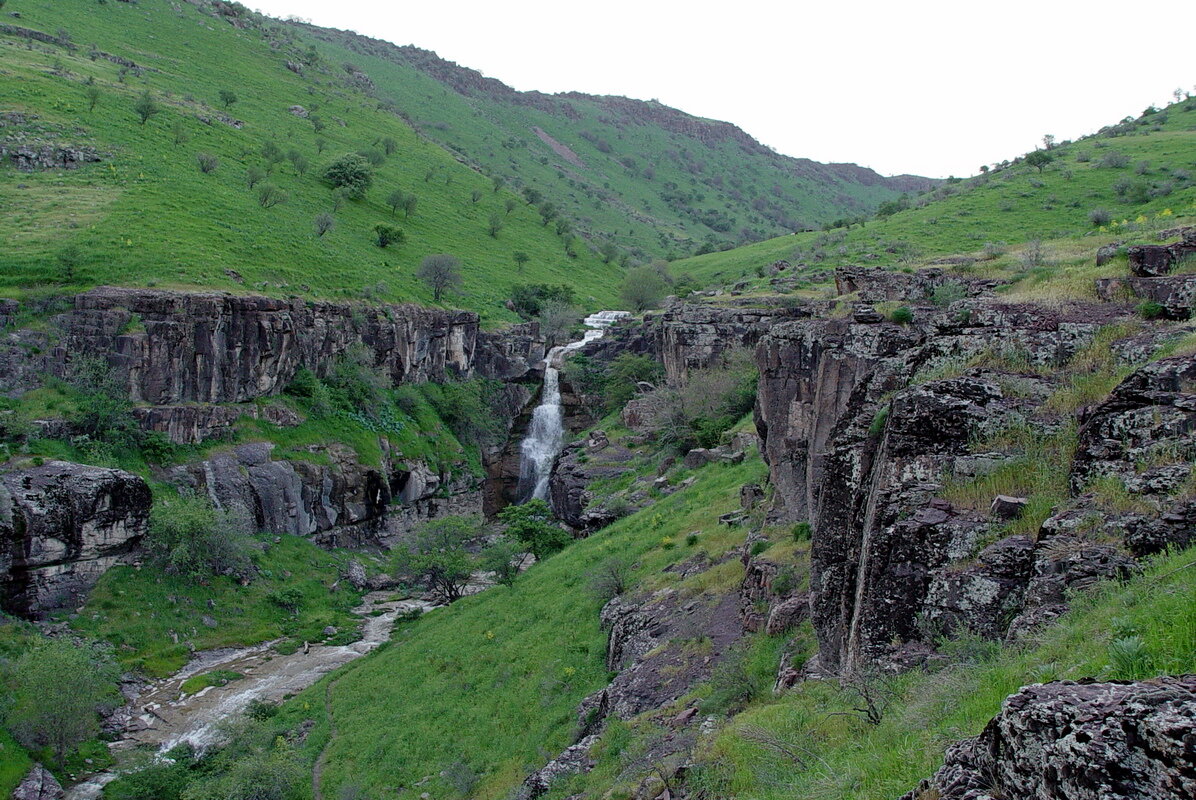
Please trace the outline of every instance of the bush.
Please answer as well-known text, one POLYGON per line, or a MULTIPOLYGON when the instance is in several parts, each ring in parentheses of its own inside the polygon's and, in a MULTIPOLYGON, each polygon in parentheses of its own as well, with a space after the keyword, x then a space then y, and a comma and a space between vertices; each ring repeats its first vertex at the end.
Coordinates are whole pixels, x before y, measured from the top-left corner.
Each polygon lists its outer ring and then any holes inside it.
POLYGON ((1166 315, 1166 308, 1157 302, 1152 300, 1148 300, 1139 304, 1136 309, 1138 314, 1143 318, 1147 320, 1154 320, 1162 318, 1166 315))
POLYGON ((131 448, 141 441, 141 430, 132 414, 132 405, 120 375, 112 370, 105 359, 93 357, 78 357, 69 364, 66 382, 72 391, 75 409, 68 417, 68 421, 87 438, 94 442, 101 442, 116 449, 131 448))
POLYGON ((392 557, 392 570, 398 578, 421 585, 447 602, 453 602, 462 596, 473 574, 475 560, 466 547, 482 534, 478 519, 470 517, 448 516, 425 521, 418 525, 408 546, 396 548, 392 557))
POLYGON ((1091 224, 1096 227, 1108 225, 1112 219, 1112 213, 1105 209, 1099 208, 1089 211, 1088 218, 1091 224))
POLYGON ((254 188, 265 179, 266 175, 265 171, 260 168, 256 167, 249 167, 246 171, 246 181, 247 187, 251 190, 254 188))
POLYGON ((314 217, 313 225, 317 237, 322 237, 327 233, 334 229, 335 225, 335 218, 331 213, 325 212, 321 212, 314 217))
POLYGON ((375 226, 374 230, 375 234, 375 244, 380 248, 385 248, 392 244, 401 244, 405 239, 405 232, 397 227, 379 224, 375 226))
POLYGON ((460 271, 461 263, 456 257, 449 254, 435 254, 424 257, 416 273, 417 277, 428 285, 433 291, 434 301, 439 302, 446 290, 459 286, 462 281, 460 271))
POLYGON ((342 156, 333 162, 324 170, 323 177, 334 189, 344 189, 349 197, 353 199, 358 199, 364 196, 372 184, 373 178, 373 171, 368 161, 359 154, 350 153, 342 156))
POLYGON ((656 392, 658 410, 653 421, 661 441, 681 452, 697 447, 715 447, 723 434, 735 425, 754 405, 756 389, 757 373, 751 353, 744 348, 725 353, 722 362, 702 370, 691 371, 685 386, 680 389, 663 389, 656 392))
POLYGON ((812 529, 809 522, 801 522, 793 524, 792 533, 792 537, 795 542, 809 541, 812 536, 812 529))
POLYGON ((253 541, 249 534, 249 517, 247 512, 236 513, 216 509, 207 498, 191 496, 157 502, 151 511, 150 524, 145 546, 149 560, 167 572, 194 580, 214 575, 229 575, 244 578, 253 574, 253 541))
POLYGON ((619 556, 614 556, 606 560, 597 568, 590 584, 590 590, 600 603, 604 604, 615 597, 624 594, 630 586, 632 574, 632 565, 627 559, 619 556))
POLYGON ((1102 156, 1099 166, 1105 168, 1125 168, 1130 162, 1130 157, 1127 155, 1118 151, 1112 151, 1102 156))
POLYGON ((913 311, 908 306, 902 306, 893 310, 889 316, 890 320, 895 323, 904 325, 912 323, 914 319, 913 311))
MULTIPOLYGON (((516 313, 526 320, 540 316, 544 303, 555 303, 570 306, 575 305, 575 293, 573 288, 567 285, 533 284, 517 284, 512 287, 510 299, 516 313)), ((526 263, 526 253, 516 253, 515 257, 518 264, 521 255, 526 263)))
POLYGON ((967 291, 964 285, 956 281, 950 281, 936 287, 931 294, 931 301, 935 306, 945 307, 967 296, 967 291))
POLYGON ((196 155, 198 167, 202 174, 209 174, 215 171, 219 165, 219 158, 213 154, 205 152, 201 152, 196 155))
POLYGON ((288 201, 289 195, 283 190, 277 186, 271 183, 265 183, 260 186, 258 190, 258 202, 261 207, 269 209, 288 201))
POLYGON ((153 97, 148 88, 139 97, 134 105, 134 109, 142 125, 146 124, 151 117, 161 113, 162 109, 153 97))

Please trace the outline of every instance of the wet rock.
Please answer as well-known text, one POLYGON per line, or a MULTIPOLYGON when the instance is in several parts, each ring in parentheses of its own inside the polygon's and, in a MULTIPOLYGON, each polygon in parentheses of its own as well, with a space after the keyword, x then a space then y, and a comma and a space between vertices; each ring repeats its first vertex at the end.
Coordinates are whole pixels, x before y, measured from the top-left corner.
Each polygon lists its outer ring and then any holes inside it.
POLYGON ((944 766, 901 800, 990 800, 994 798, 1051 798, 1055 800, 1109 800, 1113 798, 1151 798, 1155 800, 1179 800, 1196 796, 1196 756, 1191 745, 1196 738, 1196 676, 1189 675, 1134 682, 1065 681, 1028 686, 1006 699, 999 713, 978 737, 948 747, 944 766))
POLYGON ((0 598, 6 611, 39 618, 52 609, 79 604, 85 594, 106 570, 130 554, 146 533, 152 500, 149 488, 140 477, 127 472, 60 461, 52 461, 40 466, 0 473, 0 542, 5 543, 0 555, 0 598))

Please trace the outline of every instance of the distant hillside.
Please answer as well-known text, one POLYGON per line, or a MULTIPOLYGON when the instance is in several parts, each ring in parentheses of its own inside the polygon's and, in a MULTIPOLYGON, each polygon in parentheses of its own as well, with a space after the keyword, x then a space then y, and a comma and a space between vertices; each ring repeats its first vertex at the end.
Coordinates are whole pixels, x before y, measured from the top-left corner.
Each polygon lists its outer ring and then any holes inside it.
POLYGON ((623 271, 562 226, 546 225, 539 210, 423 137, 372 95, 370 79, 320 55, 299 32, 227 2, 143 0, 137 4, 16 0, 5 5, 0 39, 0 297, 60 293, 98 284, 220 289, 273 295, 433 302, 433 293, 414 273, 425 255, 451 253, 462 261, 461 291, 446 294, 443 304, 474 309, 494 320, 514 318, 504 305, 514 282, 569 283, 587 308, 611 305, 623 271), (374 161, 372 185, 362 199, 338 198, 322 174, 334 160, 357 151, 374 161), (378 225, 399 228, 406 240, 378 247, 378 225), (395 192, 417 198, 413 209, 391 207, 395 192), (136 106, 147 95, 152 110, 143 123, 136 106), (322 214, 332 227, 319 236, 316 225, 322 214))
POLYGON ((462 159, 506 180, 511 186, 533 188, 575 220, 582 231, 640 256, 685 255, 700 249, 718 249, 818 225, 831 219, 871 212, 884 200, 932 186, 936 182, 914 176, 885 177, 855 164, 825 164, 778 154, 733 124, 693 116, 656 102, 572 92, 555 95, 521 91, 415 46, 400 46, 353 33, 293 23, 297 29, 317 39, 324 59, 367 74, 373 81, 376 95, 412 121, 424 135, 458 153, 462 159))

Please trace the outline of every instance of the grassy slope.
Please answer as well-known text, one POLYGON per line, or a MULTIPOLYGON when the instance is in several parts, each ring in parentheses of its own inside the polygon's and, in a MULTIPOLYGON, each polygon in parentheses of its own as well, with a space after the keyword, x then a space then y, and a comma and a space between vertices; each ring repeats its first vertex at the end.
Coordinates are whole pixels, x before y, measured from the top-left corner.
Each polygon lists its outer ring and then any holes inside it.
POLYGON ((1020 164, 955 184, 944 185, 930 194, 936 201, 848 230, 784 236, 729 251, 709 254, 674 262, 674 273, 691 275, 701 284, 722 284, 756 276, 756 270, 779 259, 804 262, 818 269, 844 265, 893 266, 955 254, 978 253, 988 242, 1014 245, 1034 239, 1069 238, 1074 241, 1094 231, 1087 214, 1098 207, 1112 212, 1115 220, 1132 224, 1098 231, 1092 240, 1083 239, 1083 248, 1090 257, 1099 242, 1134 235, 1132 222, 1142 214, 1167 227, 1196 216, 1196 188, 1191 181, 1176 180, 1172 174, 1177 169, 1196 175, 1196 102, 1187 101, 1167 108, 1167 121, 1156 131, 1154 125, 1140 126, 1141 135, 1085 139, 1056 149, 1056 161, 1041 172, 1020 164), (1173 183, 1173 194, 1134 204, 1114 193, 1113 185, 1121 180, 1173 183), (1130 161, 1125 167, 1101 167, 1101 160, 1110 152, 1122 152, 1130 161), (1149 173, 1139 176, 1135 167, 1142 161, 1149 162, 1149 173), (1083 153, 1092 160, 1076 160, 1083 153))
POLYGON ((76 244, 86 257, 67 289, 102 283, 215 288, 336 298, 360 296, 363 287, 374 287, 378 297, 430 303, 432 295, 412 274, 428 253, 451 252, 464 261, 464 293, 446 299, 500 320, 511 316, 501 305, 512 283, 525 280, 571 283, 585 305, 609 305, 619 273, 583 248, 577 261, 565 257, 561 240, 522 202, 508 217, 503 207, 508 194, 493 192, 489 180, 422 139, 396 115, 378 109, 376 101, 347 86, 340 65, 309 68, 305 78, 286 70, 285 60, 298 57, 281 38, 272 42, 256 28, 239 29, 193 5, 147 0, 138 4, 20 0, 21 25, 44 31, 68 30, 80 47, 75 51, 0 35, 0 109, 37 113, 36 126, 51 129, 43 138, 90 144, 112 157, 73 171, 20 173, 7 166, 0 170, 0 265, 0 291, 9 296, 60 277, 55 255, 76 244), (399 148, 378 171, 369 197, 337 211, 337 228, 320 240, 313 233, 314 215, 331 209, 330 189, 317 178, 323 167, 341 153, 370 147, 382 137, 394 137, 399 148), (303 178, 285 161, 269 179, 291 195, 288 203, 264 210, 243 182, 247 167, 261 164, 261 147, 272 139, 284 152, 297 148, 312 164, 303 178), (90 43, 149 68, 143 77, 119 77, 116 64, 87 58, 90 43), (227 113, 246 123, 241 130, 219 122, 205 126, 195 116, 218 114, 220 89, 233 89, 240 99, 227 113), (393 220, 384 200, 394 188, 418 194, 418 206, 411 220, 393 220), (382 222, 406 229, 407 243, 382 250, 373 245, 372 228, 382 222), (149 87, 165 109, 142 127, 132 104, 149 87), (328 126, 317 135, 312 124, 288 112, 294 103, 315 109, 328 126), (88 112, 83 81, 93 76, 103 93, 94 112, 88 112), (214 174, 200 174, 195 155, 201 151, 218 155, 221 164, 214 174), (489 215, 498 212, 507 222, 496 240, 486 231, 489 215), (519 274, 510 254, 517 249, 530 253, 531 262, 519 274), (176 146, 172 129, 180 121, 190 140, 176 146), (328 142, 323 155, 316 153, 317 137, 328 142), (245 279, 240 284, 224 272, 233 269, 245 279), (481 201, 472 203, 473 190, 483 191, 481 201))
POLYGON ((900 193, 879 181, 871 186, 858 181, 851 171, 800 161, 759 149, 751 152, 732 140, 707 145, 696 137, 672 131, 641 115, 675 111, 644 103, 637 119, 623 114, 599 98, 576 96, 556 100, 571 107, 572 114, 556 113, 485 91, 460 94, 417 66, 422 55, 350 34, 312 29, 326 58, 333 63, 351 62, 374 78, 380 96, 390 99, 430 137, 514 184, 536 186, 587 230, 628 249, 639 247, 654 255, 692 252, 701 241, 736 242, 744 227, 758 238, 790 230, 799 223, 812 224, 867 211, 900 193), (533 131, 537 127, 578 155, 581 165, 560 156, 533 131), (718 231, 702 223, 690 210, 725 214, 727 230, 718 231), (670 206, 663 196, 670 191, 692 195, 687 203, 670 206), (767 216, 752 204, 774 205, 767 216))

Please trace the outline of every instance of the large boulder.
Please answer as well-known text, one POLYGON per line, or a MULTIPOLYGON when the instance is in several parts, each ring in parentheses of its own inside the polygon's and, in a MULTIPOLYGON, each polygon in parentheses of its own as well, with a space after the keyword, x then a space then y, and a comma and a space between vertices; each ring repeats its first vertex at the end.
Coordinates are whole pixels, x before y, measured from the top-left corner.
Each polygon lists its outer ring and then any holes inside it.
POLYGON ((1196 795, 1196 674, 1134 682, 1065 681, 1028 686, 1005 700, 1001 710, 978 737, 955 744, 947 750, 944 767, 901 800, 994 800, 1001 797, 1022 800, 1188 800, 1196 795))
POLYGON ((61 785, 54 776, 39 763, 34 765, 11 795, 12 800, 61 800, 65 797, 65 793, 61 785))
POLYGON ((52 609, 77 604, 101 575, 133 550, 146 532, 152 500, 149 488, 142 478, 121 470, 89 466, 55 460, 44 465, 0 473, 0 581, 0 603, 6 611, 39 618, 52 609))

